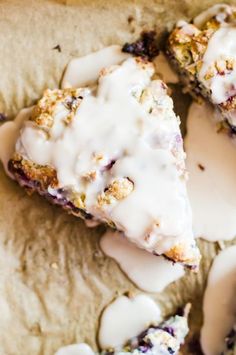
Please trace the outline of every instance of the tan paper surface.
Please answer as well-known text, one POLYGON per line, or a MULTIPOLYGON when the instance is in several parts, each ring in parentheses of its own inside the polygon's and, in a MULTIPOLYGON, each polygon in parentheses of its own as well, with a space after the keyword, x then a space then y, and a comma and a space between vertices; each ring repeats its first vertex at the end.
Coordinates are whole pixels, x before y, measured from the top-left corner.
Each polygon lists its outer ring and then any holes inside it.
MULTIPOLYGON (((96 338, 100 314, 104 307, 117 296, 128 291, 135 293, 141 292, 127 278, 113 260, 105 257, 99 249, 98 240, 105 228, 87 229, 82 221, 67 215, 58 208, 50 205, 38 196, 27 196, 24 191, 6 176, 1 167, 0 175, 0 355, 34 355, 43 354, 50 355, 61 346, 76 342, 87 342, 96 350, 96 338)), ((63 69, 69 60, 75 56, 80 56, 111 44, 119 44, 136 39, 142 29, 155 29, 161 34, 171 27, 176 20, 182 18, 190 18, 203 9, 218 1, 180 0, 152 0, 88 1, 4 0, 0 0, 0 112, 5 112, 12 118, 18 110, 35 102, 47 87, 53 88, 58 87, 63 69), (60 44, 61 52, 52 48, 60 44)), ((203 260, 199 274, 195 275, 189 272, 186 277, 167 288, 164 293, 151 295, 162 305, 164 317, 189 300, 193 305, 191 320, 192 329, 186 354, 200 354, 196 342, 194 352, 191 345, 197 339, 201 322, 201 301, 207 274, 212 258, 219 249, 219 245, 201 241, 203 260)))

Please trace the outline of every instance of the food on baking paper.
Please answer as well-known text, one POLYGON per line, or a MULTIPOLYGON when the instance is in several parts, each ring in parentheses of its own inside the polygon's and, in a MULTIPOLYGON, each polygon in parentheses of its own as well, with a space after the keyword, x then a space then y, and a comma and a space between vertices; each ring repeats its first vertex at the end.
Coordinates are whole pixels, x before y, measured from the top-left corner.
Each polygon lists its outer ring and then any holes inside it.
POLYGON ((58 204, 71 213, 88 220, 103 222, 120 231, 132 242, 154 254, 163 255, 172 260, 193 268, 197 268, 201 256, 193 238, 191 213, 186 188, 185 156, 178 118, 173 111, 173 103, 167 92, 167 87, 162 81, 153 79, 154 69, 153 64, 144 59, 138 57, 126 59, 121 65, 115 65, 102 70, 96 86, 80 88, 68 88, 61 90, 46 90, 34 109, 29 120, 25 121, 16 144, 15 151, 8 165, 9 171, 16 180, 30 192, 36 191, 54 203, 58 204))
POLYGON ((154 327, 150 327, 138 336, 130 340, 127 344, 122 351, 110 351, 101 353, 104 355, 126 355, 130 354, 137 355, 141 354, 152 355, 175 355, 179 354, 180 347, 189 331, 187 318, 189 310, 189 305, 187 305, 185 309, 184 315, 176 315, 170 318, 159 325, 154 327))
MULTIPOLYGON (((111 349, 103 351, 99 354, 104 355, 127 355, 131 354, 136 355, 146 354, 147 355, 178 355, 180 347, 184 342, 184 340, 189 331, 187 318, 189 306, 186 306, 184 315, 176 315, 172 317, 155 327, 151 326, 144 331, 138 336, 131 339, 123 349, 111 349)), ((60 348, 55 355, 67 355, 72 354, 95 355, 95 353, 86 343, 81 343, 79 344, 73 344, 60 348)))
POLYGON ((220 113, 220 119, 224 124, 232 133, 236 133, 236 29, 236 8, 228 5, 219 4, 210 8, 195 18, 192 24, 184 21, 179 21, 169 37, 167 47, 167 53, 170 59, 179 72, 181 78, 189 91, 196 95, 200 94, 210 100, 216 106, 220 113))

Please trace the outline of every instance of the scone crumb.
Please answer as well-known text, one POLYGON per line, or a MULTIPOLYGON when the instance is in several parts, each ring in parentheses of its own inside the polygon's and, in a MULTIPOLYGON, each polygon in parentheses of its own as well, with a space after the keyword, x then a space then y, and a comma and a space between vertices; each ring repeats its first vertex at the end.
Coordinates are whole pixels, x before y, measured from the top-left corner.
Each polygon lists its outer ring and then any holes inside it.
POLYGON ((106 204, 110 204, 115 200, 120 200, 126 197, 133 191, 134 187, 134 185, 132 181, 127 178, 121 178, 123 179, 115 180, 106 188, 102 194, 98 196, 98 204, 101 206, 106 204))

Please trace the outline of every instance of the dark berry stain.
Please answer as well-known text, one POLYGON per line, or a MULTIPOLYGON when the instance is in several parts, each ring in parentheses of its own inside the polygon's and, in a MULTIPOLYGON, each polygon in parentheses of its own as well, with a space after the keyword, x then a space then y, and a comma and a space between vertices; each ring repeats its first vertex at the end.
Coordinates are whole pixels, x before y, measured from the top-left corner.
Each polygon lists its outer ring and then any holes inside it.
POLYGON ((159 51, 157 44, 155 31, 152 31, 148 32, 144 32, 142 33, 140 38, 135 42, 131 43, 127 43, 123 46, 122 51, 131 54, 135 56, 139 56, 147 58, 151 60, 152 59, 156 56, 158 55, 159 51))

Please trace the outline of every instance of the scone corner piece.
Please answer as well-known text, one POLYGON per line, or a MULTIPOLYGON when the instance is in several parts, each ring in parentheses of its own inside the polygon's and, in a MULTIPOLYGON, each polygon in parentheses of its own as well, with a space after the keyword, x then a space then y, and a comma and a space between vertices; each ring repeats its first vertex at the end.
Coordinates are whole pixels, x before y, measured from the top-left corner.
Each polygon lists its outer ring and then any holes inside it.
POLYGON ((190 92, 196 99, 201 95, 210 101, 216 107, 220 114, 219 117, 228 127, 234 134, 236 130, 236 96, 235 87, 236 83, 235 79, 236 67, 236 50, 235 39, 236 31, 235 27, 236 11, 236 7, 224 4, 218 4, 208 9, 198 16, 191 22, 179 21, 169 36, 167 43, 167 55, 172 63, 179 73, 186 90, 190 92))
POLYGON ((128 354, 139 355, 143 354, 150 355, 156 355, 160 354, 167 355, 175 355, 179 354, 179 351, 182 344, 184 344, 185 338, 189 332, 188 321, 188 316, 190 309, 190 304, 187 304, 184 309, 182 315, 177 314, 169 318, 158 325, 149 327, 144 331, 140 334, 129 341, 123 349, 111 350, 102 352, 102 355, 130 355, 128 354))

